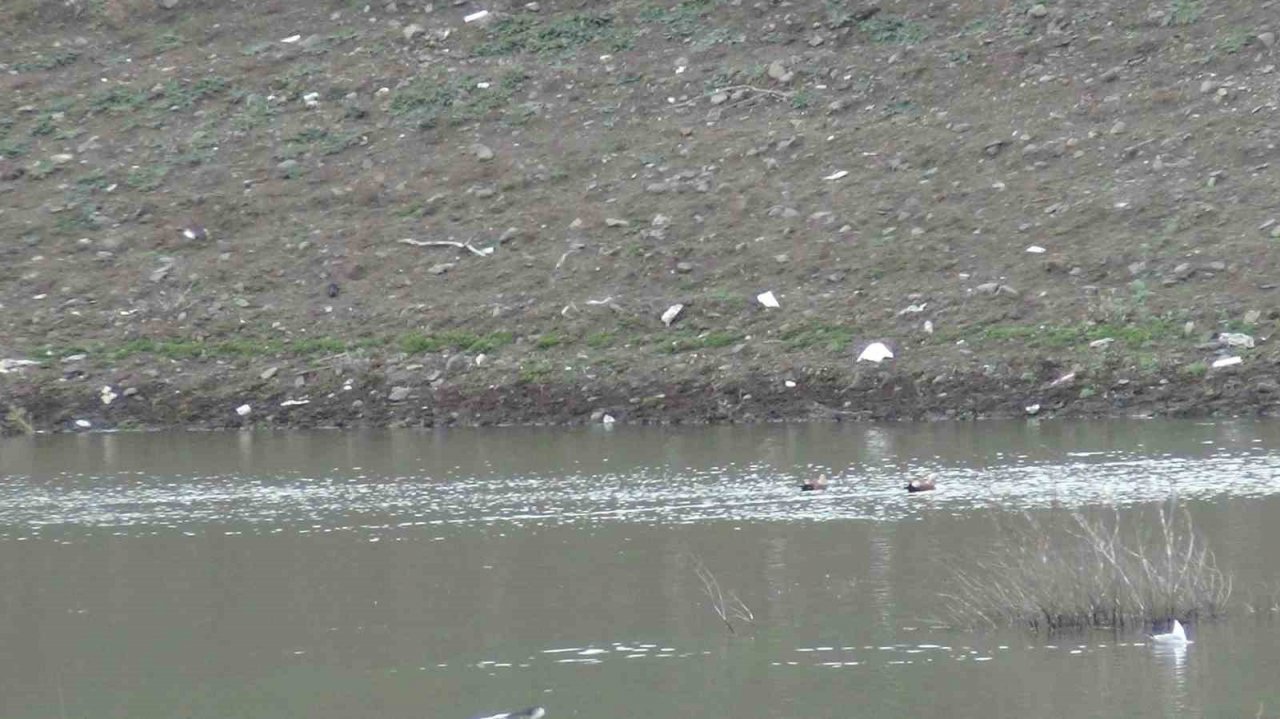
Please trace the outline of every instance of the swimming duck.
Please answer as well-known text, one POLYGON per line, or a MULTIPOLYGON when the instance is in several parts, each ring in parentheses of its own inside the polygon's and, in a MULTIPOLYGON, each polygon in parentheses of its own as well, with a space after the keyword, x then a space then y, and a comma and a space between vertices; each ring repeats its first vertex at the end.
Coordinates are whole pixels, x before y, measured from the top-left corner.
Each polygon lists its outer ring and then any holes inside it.
POLYGON ((800 486, 801 491, 822 491, 826 489, 828 480, 824 472, 815 479, 807 481, 800 486))
POLYGON ((934 474, 929 474, 924 477, 911 480, 906 486, 907 491, 911 493, 926 491, 930 491, 936 489, 936 478, 934 474))
POLYGON ((1155 643, 1163 645, 1167 645, 1180 646, 1193 643, 1187 639, 1184 628, 1178 620, 1174 618, 1170 631, 1166 633, 1150 635, 1151 640, 1155 643))

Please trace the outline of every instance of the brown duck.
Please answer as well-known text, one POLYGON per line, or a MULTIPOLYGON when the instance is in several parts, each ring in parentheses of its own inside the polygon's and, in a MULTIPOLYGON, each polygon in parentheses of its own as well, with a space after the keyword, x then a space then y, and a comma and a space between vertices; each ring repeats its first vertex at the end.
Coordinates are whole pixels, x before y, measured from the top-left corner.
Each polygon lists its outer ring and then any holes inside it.
POLYGON ((936 490, 935 475, 930 474, 920 478, 911 480, 906 486, 907 491, 911 493, 936 490))
POLYGON ((815 479, 807 481, 800 486, 801 491, 822 491, 826 489, 828 481, 824 472, 815 479))

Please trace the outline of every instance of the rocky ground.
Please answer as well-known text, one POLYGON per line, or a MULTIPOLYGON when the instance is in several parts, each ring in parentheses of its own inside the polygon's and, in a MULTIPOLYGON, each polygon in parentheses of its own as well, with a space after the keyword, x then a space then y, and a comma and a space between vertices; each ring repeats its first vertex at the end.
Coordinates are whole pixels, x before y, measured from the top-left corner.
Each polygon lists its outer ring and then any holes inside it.
POLYGON ((0 424, 6 432, 153 426, 273 426, 959 418, 1032 415, 1273 414, 1280 406, 1276 259, 1280 258, 1278 4, 1253 0, 854 2, 715 0, 376 1, 8 0, 0 8, 0 424), (857 359, 870 342, 883 342, 895 355, 878 363, 857 359))

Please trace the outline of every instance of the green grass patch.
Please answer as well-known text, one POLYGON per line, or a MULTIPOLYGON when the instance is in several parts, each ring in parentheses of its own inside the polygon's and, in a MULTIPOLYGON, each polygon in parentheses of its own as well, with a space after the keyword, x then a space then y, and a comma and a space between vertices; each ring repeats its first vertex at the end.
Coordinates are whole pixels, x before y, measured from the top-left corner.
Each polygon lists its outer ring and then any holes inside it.
POLYGON ((407 119, 422 129, 434 127, 441 123, 456 124, 477 120, 510 104, 516 91, 522 86, 528 76, 521 71, 511 71, 486 88, 477 87, 482 80, 474 75, 455 78, 419 77, 396 93, 390 104, 390 113, 407 119))
POLYGON ((1188 364, 1181 368, 1182 372, 1190 377, 1201 378, 1207 374, 1209 367, 1207 363, 1202 361, 1198 361, 1188 364))
POLYGON ((525 383, 537 384, 546 382, 551 376, 554 371, 554 364, 548 360, 533 360, 533 361, 522 363, 519 370, 519 380, 525 383))
POLYGON ((741 341, 743 335, 731 332, 717 331, 698 333, 691 331, 677 331, 661 338, 658 348, 661 352, 672 354, 709 349, 726 347, 741 341))
POLYGON ((595 14, 575 14, 552 22, 526 17, 504 19, 493 25, 486 35, 486 39, 475 50, 476 54, 483 56, 499 56, 520 53, 546 54, 568 52, 591 43, 601 42, 611 51, 620 51, 630 46, 630 34, 617 24, 612 16, 595 14))
POLYGON ((784 346, 794 350, 821 347, 833 352, 839 352, 845 350, 853 340, 854 334, 853 330, 844 326, 821 323, 812 323, 800 327, 784 330, 781 335, 784 346))
POLYGON ((910 45, 917 44, 926 38, 928 33, 925 27, 917 22, 895 15, 879 14, 858 23, 859 29, 866 34, 873 43, 880 44, 887 44, 910 45))
POLYGON ((40 54, 32 61, 15 63, 11 68, 20 73, 26 72, 45 71, 56 69, 72 64, 79 58, 79 54, 73 51, 59 51, 48 54, 40 54))
POLYGON ((0 141, 0 158, 16 158, 25 155, 29 150, 29 144, 27 143, 14 140, 5 139, 0 141))
POLYGON ((1077 347, 1099 339, 1110 338, 1129 347, 1142 347, 1183 338, 1181 325, 1174 320, 1152 319, 1145 321, 1121 325, 1108 323, 1089 325, 995 325, 982 328, 976 338, 982 341, 1023 343, 1029 347, 1046 348, 1062 348, 1077 347))
POLYGON ((130 170, 125 179, 125 185, 136 191, 149 192, 159 188, 170 170, 169 166, 165 164, 155 164, 144 167, 136 167, 130 170))
POLYGON ((494 332, 484 335, 480 335, 460 330, 451 330, 435 334, 411 333, 402 336, 399 341, 400 349, 409 354, 439 351, 449 349, 470 352, 491 352, 501 347, 511 344, 515 339, 511 332, 494 332))
POLYGON ((713 5, 712 0, 686 0, 670 8, 654 6, 640 11, 638 18, 644 22, 657 23, 662 26, 664 37, 669 40, 687 40, 708 30, 702 25, 706 15, 713 5))
POLYGON ((595 349, 604 349, 612 346, 616 340, 616 333, 604 331, 591 334, 586 337, 585 341, 588 347, 595 349))
POLYGON ((564 342, 564 338, 553 332, 542 334, 535 342, 535 347, 539 349, 550 349, 560 345, 564 342))
POLYGON ((144 106, 148 98, 148 93, 144 90, 137 90, 123 86, 116 86, 105 90, 101 90, 93 94, 90 99, 90 106, 93 111, 102 112, 124 112, 136 110, 144 106))
POLYGON ((230 87, 230 83, 225 79, 218 77, 207 77, 193 82, 188 82, 177 80, 172 80, 165 84, 162 89, 161 98, 156 102, 157 106, 173 109, 188 109, 202 101, 224 92, 230 87))
POLYGON ((367 338, 349 341, 331 337, 314 337, 291 340, 258 340, 236 339, 213 341, 139 338, 114 346, 86 346, 44 347, 35 356, 58 359, 77 354, 83 354, 115 361, 138 355, 153 355, 174 359, 229 358, 280 356, 303 356, 336 354, 385 346, 388 342, 382 338, 367 338))
POLYGON ((1204 8, 1201 0, 1172 0, 1165 22, 1167 25, 1184 26, 1193 24, 1204 14, 1204 8))

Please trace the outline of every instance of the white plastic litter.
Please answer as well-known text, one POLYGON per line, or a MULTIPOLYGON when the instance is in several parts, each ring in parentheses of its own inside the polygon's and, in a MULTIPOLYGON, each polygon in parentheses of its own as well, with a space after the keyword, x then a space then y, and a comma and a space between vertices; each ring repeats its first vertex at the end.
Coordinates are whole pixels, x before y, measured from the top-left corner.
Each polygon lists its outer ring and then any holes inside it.
POLYGON ((890 359, 894 357, 893 352, 884 344, 880 342, 873 342, 863 349, 856 361, 867 361, 875 363, 879 363, 886 359, 890 359))

